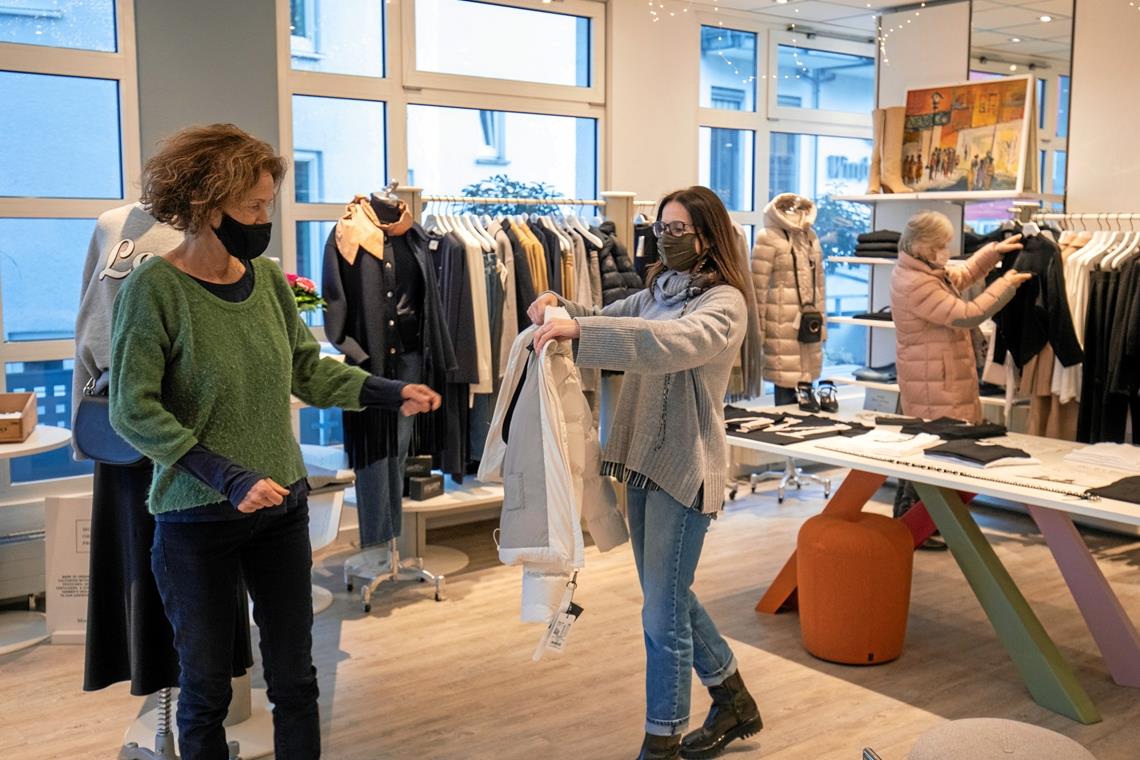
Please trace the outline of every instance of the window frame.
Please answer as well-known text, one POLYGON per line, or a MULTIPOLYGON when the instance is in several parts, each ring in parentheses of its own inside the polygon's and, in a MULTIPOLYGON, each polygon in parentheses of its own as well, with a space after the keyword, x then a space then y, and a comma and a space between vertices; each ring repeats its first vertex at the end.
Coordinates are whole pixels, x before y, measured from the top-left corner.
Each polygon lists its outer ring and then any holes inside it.
MULTIPOLYGON (((117 82, 119 121, 120 167, 122 174, 122 195, 117 198, 0 197, 0 218, 96 220, 102 213, 138 200, 138 180, 142 167, 134 4, 128 0, 116 0, 114 7, 116 36, 115 52, 106 52, 0 42, 3 70, 12 72, 110 80, 117 82)), ((72 493, 89 487, 91 475, 72 476, 15 484, 11 482, 10 460, 0 460, 0 505, 25 503, 46 497, 72 493)), ((8 363, 70 360, 75 358, 76 340, 72 339, 11 342, 0 340, 0 391, 8 389, 7 368, 8 363)), ((3 333, 3 305, 0 301, 0 337, 3 333)))
POLYGON ((560 15, 584 17, 590 19, 590 61, 591 83, 588 87, 561 85, 424 71, 416 68, 416 35, 415 0, 399 0, 406 23, 402 24, 402 81, 405 87, 414 90, 436 90, 565 101, 573 101, 602 106, 606 98, 605 82, 606 20, 606 4, 592 0, 563 0, 556 6, 536 0, 473 0, 480 3, 560 15))
MULTIPOLYGON (((767 89, 767 105, 769 120, 807 122, 834 126, 871 127, 871 111, 865 113, 834 111, 783 106, 778 103, 779 49, 782 45, 870 58, 876 69, 877 53, 874 44, 832 39, 820 36, 808 39, 806 34, 776 30, 771 30, 769 36, 766 58, 769 72, 775 72, 765 80, 769 85, 767 89)), ((871 108, 875 108, 873 92, 871 108)))

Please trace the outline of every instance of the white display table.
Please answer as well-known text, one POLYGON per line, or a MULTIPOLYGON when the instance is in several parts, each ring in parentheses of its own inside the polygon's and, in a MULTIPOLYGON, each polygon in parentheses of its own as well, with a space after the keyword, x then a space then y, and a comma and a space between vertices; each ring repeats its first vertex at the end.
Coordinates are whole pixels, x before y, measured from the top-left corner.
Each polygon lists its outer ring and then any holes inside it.
MULTIPOLYGON (((0 655, 21 650, 39 643, 47 639, 48 635, 46 616, 35 611, 15 611, 0 613, 0 655)), ((0 459, 10 459, 38 454, 57 449, 68 444, 71 439, 71 432, 64 428, 41 425, 37 426, 27 440, 20 443, 0 443, 0 459)))

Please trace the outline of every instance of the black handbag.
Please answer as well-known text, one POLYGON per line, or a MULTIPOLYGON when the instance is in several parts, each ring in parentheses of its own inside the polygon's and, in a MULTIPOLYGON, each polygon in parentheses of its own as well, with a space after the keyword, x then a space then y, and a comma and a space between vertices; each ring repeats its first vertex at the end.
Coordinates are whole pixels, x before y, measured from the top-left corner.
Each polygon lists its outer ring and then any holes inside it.
POLYGON ((815 263, 809 255, 809 263, 812 273, 811 277, 812 297, 810 302, 805 303, 803 298, 800 281, 798 274, 798 260, 794 246, 787 231, 783 230, 784 234, 789 244, 790 251, 793 261, 793 273, 795 278, 796 292, 800 310, 800 320, 797 337, 799 342, 805 344, 819 343, 822 339, 824 320, 823 316, 816 306, 815 278, 815 263))
POLYGON ((124 466, 137 465, 147 459, 122 438, 112 427, 109 418, 109 397, 105 394, 93 395, 94 379, 84 388, 84 394, 79 403, 74 424, 73 437, 75 448, 86 457, 100 463, 124 466))

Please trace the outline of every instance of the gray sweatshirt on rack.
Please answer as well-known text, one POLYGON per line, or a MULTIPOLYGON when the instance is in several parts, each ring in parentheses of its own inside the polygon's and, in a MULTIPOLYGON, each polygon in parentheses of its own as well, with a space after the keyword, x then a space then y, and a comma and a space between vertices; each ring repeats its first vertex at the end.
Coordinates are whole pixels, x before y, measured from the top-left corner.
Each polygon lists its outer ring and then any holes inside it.
POLYGON ((743 294, 728 284, 714 287, 689 300, 687 305, 646 289, 602 309, 591 309, 560 299, 562 304, 581 327, 576 362, 581 367, 626 372, 602 460, 622 464, 628 470, 646 476, 681 504, 692 505, 703 487, 702 512, 715 513, 722 507, 727 465, 727 446, 724 425, 724 403, 731 371, 746 333, 747 311, 743 294))
POLYGON ((76 356, 73 378, 72 415, 73 419, 85 387, 91 378, 96 378, 96 392, 105 391, 109 378, 112 307, 121 285, 136 267, 152 256, 167 253, 182 242, 183 234, 164 224, 159 223, 137 203, 112 209, 100 215, 90 242, 83 270, 80 304, 75 328, 76 356))

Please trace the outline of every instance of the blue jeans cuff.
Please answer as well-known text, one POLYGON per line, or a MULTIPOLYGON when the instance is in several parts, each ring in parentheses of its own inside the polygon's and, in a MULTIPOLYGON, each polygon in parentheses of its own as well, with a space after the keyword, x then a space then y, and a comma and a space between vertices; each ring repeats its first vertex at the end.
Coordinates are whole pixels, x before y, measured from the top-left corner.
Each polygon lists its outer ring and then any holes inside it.
POLYGON ((668 721, 656 721, 651 719, 647 719, 645 725, 645 733, 658 736, 672 736, 684 733, 688 726, 689 718, 685 717, 686 718, 668 721))
POLYGON ((735 656, 733 655, 727 664, 721 668, 715 673, 708 676, 702 676, 698 674, 702 684, 706 687, 718 686, 737 672, 738 666, 735 656))

